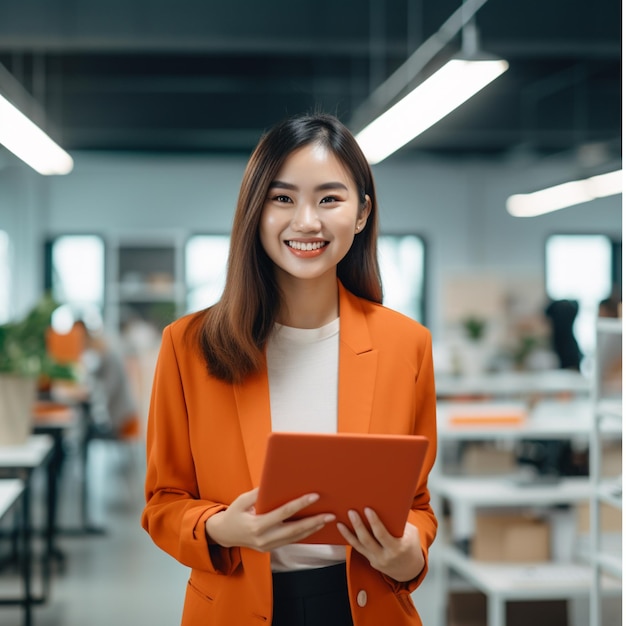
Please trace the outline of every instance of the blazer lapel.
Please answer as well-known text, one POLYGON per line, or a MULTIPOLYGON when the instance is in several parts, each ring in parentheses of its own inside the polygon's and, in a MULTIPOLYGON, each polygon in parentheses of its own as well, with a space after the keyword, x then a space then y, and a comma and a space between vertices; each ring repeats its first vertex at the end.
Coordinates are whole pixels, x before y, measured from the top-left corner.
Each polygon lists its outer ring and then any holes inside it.
POLYGON ((245 450, 251 479, 254 486, 259 486, 265 454, 267 437, 271 429, 271 422, 269 388, 266 363, 260 371, 248 379, 243 384, 235 385, 234 390, 242 435, 245 450))
MULTIPOLYGON (((358 299, 344 288, 339 281, 340 309, 339 380, 338 385, 338 431, 364 433, 369 431, 378 360, 378 353, 373 349, 365 315, 358 299)), ((260 482, 265 454, 267 437, 271 430, 271 419, 268 374, 266 362, 260 371, 249 378, 243 384, 233 385, 243 441, 252 483, 256 487, 260 482)))
POLYGON ((338 432, 368 433, 369 431, 378 360, 377 351, 373 349, 366 318, 359 300, 339 283, 340 306, 339 310, 340 316, 339 378, 338 395, 338 432))

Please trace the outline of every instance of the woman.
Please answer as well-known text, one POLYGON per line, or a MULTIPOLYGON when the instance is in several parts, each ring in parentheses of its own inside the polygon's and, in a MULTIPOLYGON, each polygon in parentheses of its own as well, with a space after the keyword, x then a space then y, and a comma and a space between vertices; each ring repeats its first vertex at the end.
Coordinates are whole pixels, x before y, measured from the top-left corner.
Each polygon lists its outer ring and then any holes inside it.
POLYGON ((292 118, 276 126, 261 139, 245 170, 233 224, 226 284, 221 300, 213 307, 180 320, 165 329, 155 377, 148 427, 148 462, 143 525, 158 546, 192 569, 183 610, 182 626, 310 625, 341 626, 420 625, 421 621, 409 595, 425 577, 428 550, 437 530, 426 481, 435 456, 435 398, 430 335, 422 325, 384 307, 376 254, 377 207, 372 173, 353 136, 334 116, 316 115, 292 118), (367 511, 367 521, 352 513, 352 529, 337 525, 348 546, 318 546, 297 543, 335 519, 329 513, 286 522, 318 496, 309 493, 268 513, 256 515, 254 510, 267 436, 270 430, 420 434, 430 438, 429 453, 402 538, 391 537, 373 511, 367 511))

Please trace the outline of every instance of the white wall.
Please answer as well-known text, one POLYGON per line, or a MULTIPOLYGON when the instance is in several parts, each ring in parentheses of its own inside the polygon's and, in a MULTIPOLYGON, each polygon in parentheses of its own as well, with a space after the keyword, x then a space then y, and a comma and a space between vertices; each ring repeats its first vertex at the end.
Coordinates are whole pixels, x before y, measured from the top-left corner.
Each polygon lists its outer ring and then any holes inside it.
POLYGON ((10 240, 12 261, 11 266, 11 295, 9 310, 13 316, 21 316, 38 298, 42 290, 43 242, 47 210, 48 185, 50 181, 36 173, 27 166, 7 167, 3 168, 0 162, 0 228, 8 233, 10 240))
MULTIPOLYGON (((381 211, 381 229, 391 233, 414 232, 424 236, 428 247, 428 323, 436 334, 441 316, 442 285, 448 276, 457 272, 494 272, 504 276, 542 279, 545 237, 554 232, 583 232, 604 233, 621 238, 621 196, 615 196, 532 219, 511 218, 505 211, 505 200, 510 193, 523 192, 578 175, 573 163, 566 161, 535 162, 499 161, 390 158, 374 168, 381 211)), ((185 236, 192 232, 228 232, 246 160, 239 157, 178 157, 149 155, 75 154, 75 169, 69 176, 44 178, 32 173, 26 166, 16 165, 0 169, 0 228, 8 231, 16 247, 14 293, 17 312, 30 305, 41 287, 41 243, 46 235, 67 232, 95 232, 110 238, 133 234, 185 236)))

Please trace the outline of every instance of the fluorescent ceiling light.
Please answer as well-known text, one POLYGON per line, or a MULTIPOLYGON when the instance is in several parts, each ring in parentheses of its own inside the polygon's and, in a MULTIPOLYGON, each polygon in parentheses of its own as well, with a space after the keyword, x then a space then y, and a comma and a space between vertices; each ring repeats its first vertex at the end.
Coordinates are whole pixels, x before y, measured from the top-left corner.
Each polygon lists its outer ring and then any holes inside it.
POLYGON ((67 174, 73 170, 73 159, 43 131, 0 94, 0 143, 35 170, 44 175, 67 174))
POLYGON ((490 83, 508 69, 508 63, 500 59, 478 59, 474 60, 452 59, 444 66, 356 135, 357 140, 370 164, 378 163, 439 121, 490 83))
POLYGON ((508 213, 516 217, 533 217, 578 204, 590 201, 599 198, 622 193, 622 169, 585 179, 573 181, 561 184, 528 194, 514 194, 507 199, 506 206, 508 213))

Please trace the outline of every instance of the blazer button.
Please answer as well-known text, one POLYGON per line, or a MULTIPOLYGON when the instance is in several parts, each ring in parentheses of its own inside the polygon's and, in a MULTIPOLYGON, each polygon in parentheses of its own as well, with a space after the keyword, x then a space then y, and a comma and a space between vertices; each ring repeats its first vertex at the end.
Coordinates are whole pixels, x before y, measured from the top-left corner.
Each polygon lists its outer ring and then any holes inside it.
POLYGON ((360 590, 357 595, 357 602, 358 606, 362 608, 366 606, 367 602, 367 592, 364 590, 360 590))

